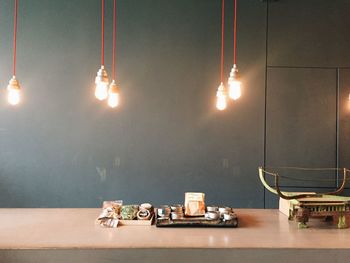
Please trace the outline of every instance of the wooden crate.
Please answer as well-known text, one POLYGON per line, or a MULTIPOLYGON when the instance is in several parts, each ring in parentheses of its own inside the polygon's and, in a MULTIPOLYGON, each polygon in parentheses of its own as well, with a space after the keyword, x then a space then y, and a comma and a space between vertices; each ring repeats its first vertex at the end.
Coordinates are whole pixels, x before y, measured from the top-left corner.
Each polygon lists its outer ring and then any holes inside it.
POLYGON ((119 225, 122 226, 149 226, 153 224, 154 216, 151 216, 153 217, 149 220, 119 220, 119 225))

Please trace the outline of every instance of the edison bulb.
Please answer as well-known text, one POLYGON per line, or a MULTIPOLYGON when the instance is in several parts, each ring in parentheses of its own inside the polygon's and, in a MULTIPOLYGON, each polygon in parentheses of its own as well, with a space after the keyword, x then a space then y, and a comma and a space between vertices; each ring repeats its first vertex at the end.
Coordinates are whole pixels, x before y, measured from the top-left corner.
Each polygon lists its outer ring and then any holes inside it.
POLYGON ((14 75, 9 82, 8 86, 7 87, 7 93, 8 91, 7 98, 8 102, 12 105, 17 105, 20 101, 20 86, 18 81, 14 75))
POLYGON ((216 104, 216 108, 221 111, 226 109, 227 105, 227 97, 224 85, 222 82, 218 88, 216 96, 217 98, 216 104))
POLYGON ((235 79, 236 80, 233 80, 229 81, 229 97, 234 100, 236 100, 241 97, 241 83, 240 81, 235 79))
POLYGON ((230 75, 228 79, 229 91, 229 97, 234 100, 236 100, 241 97, 241 81, 239 80, 238 69, 236 65, 237 64, 234 64, 230 73, 230 75))
POLYGON ((116 84, 115 80, 113 80, 109 87, 108 96, 108 106, 112 107, 113 108, 117 107, 119 104, 119 89, 117 85, 116 84))
POLYGON ((104 65, 101 65, 101 67, 97 73, 97 75, 95 79, 95 86, 96 84, 95 91, 95 97, 99 100, 103 100, 107 98, 108 96, 108 83, 109 85, 108 75, 104 67, 104 65))

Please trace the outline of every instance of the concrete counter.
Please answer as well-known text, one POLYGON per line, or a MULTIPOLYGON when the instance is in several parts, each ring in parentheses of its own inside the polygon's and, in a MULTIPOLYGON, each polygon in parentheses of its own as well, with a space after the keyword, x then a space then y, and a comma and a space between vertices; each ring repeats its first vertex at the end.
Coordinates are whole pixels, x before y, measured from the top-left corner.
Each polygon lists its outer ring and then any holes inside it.
POLYGON ((235 259, 244 262, 262 262, 274 260, 286 262, 300 262, 295 259, 306 260, 316 260, 320 262, 343 260, 347 261, 350 256, 350 229, 337 229, 336 225, 330 226, 317 220, 311 221, 309 229, 298 229, 296 222, 289 222, 285 216, 276 210, 248 209, 235 209, 239 219, 239 228, 157 228, 153 226, 121 226, 116 229, 103 228, 94 223, 101 209, 0 209, 0 262, 124 262, 128 260, 146 262, 162 261, 167 262, 205 262, 211 259, 217 262, 231 262, 235 259))

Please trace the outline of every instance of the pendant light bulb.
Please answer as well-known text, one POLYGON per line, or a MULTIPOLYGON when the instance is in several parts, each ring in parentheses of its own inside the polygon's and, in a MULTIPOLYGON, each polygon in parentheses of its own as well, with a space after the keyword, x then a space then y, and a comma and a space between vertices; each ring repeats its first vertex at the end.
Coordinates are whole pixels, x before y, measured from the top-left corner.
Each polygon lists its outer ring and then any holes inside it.
POLYGON ((120 94, 119 88, 116 83, 114 79, 109 86, 108 95, 108 106, 111 106, 109 107, 114 108, 118 106, 119 104, 119 92, 120 94))
POLYGON ((227 97, 226 93, 225 88, 222 82, 218 88, 216 95, 217 99, 216 104, 216 108, 221 111, 226 109, 227 105, 227 97))
POLYGON ((234 100, 236 100, 240 98, 241 96, 241 81, 239 80, 238 71, 236 64, 235 63, 230 73, 230 76, 228 80, 229 92, 229 97, 234 100))
POLYGON ((107 71, 105 69, 103 65, 101 65, 101 67, 97 73, 97 75, 95 79, 95 86, 96 84, 95 91, 95 97, 99 100, 105 100, 108 96, 108 85, 109 83, 107 71))
POLYGON ((9 104, 14 105, 15 105, 19 104, 20 100, 20 86, 18 81, 14 75, 9 82, 8 87, 7 85, 7 90, 8 94, 7 97, 9 104))
POLYGON ((16 69, 17 39, 17 25, 18 5, 18 0, 14 0, 14 17, 13 46, 13 75, 8 84, 7 89, 7 97, 8 103, 12 105, 16 105, 20 103, 21 97, 21 89, 18 81, 16 78, 16 69))

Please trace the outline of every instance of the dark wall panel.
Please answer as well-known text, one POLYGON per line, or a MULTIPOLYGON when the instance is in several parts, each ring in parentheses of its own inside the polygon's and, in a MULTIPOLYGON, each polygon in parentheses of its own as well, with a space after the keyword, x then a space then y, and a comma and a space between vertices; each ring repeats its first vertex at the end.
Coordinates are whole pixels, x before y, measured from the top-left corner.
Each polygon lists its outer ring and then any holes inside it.
MULTIPOLYGON (((268 70, 267 93, 266 138, 266 166, 272 166, 324 167, 336 167, 336 71, 323 69, 294 69, 274 68, 268 70)), ((301 171, 289 170, 281 170, 280 175, 316 180, 313 182, 308 182, 308 186, 313 187, 319 186, 328 187, 334 187, 335 173, 326 173, 311 172, 306 173, 301 171), (318 182, 320 178, 331 180, 326 182, 318 182)), ((286 186, 306 186, 304 182, 284 180, 280 183, 286 186)))
MULTIPOLYGON (((263 207, 263 188, 258 180, 256 168, 263 162, 263 118, 264 98, 266 4, 259 1, 240 1, 238 53, 238 61, 244 87, 242 100, 230 104, 226 112, 219 113, 215 108, 215 93, 219 84, 221 1, 203 0, 118 0, 118 39, 117 46, 118 82, 121 88, 121 108, 112 111, 93 97, 94 78, 100 62, 100 0, 64 0, 60 1, 30 0, 20 2, 18 25, 18 63, 17 76, 23 87, 24 99, 22 105, 11 109, 2 98, 0 105, 0 207, 99 207, 102 200, 123 199, 127 203, 147 201, 157 204, 183 202, 184 191, 204 191, 207 195, 207 202, 242 207, 263 207)), ((12 1, 1 1, 0 6, 0 34, 2 41, 0 47, 0 79, 4 88, 11 75, 12 1)), ((227 78, 232 65, 232 1, 226 1, 227 57, 225 72, 227 78)), ((111 55, 112 1, 106 1, 106 66, 110 73, 111 55)), ((5 97, 5 90, 1 89, 1 98, 5 97)))
MULTIPOLYGON (((339 147, 339 167, 345 168, 350 168, 350 152, 349 148, 350 138, 349 136, 350 132, 350 98, 350 69, 340 69, 339 72, 339 143, 338 141, 339 147)), ((348 183, 342 195, 350 196, 350 187, 349 183, 348 183)), ((341 178, 341 173, 338 177, 341 178)))
POLYGON ((350 34, 347 32, 350 27, 350 18, 349 14, 350 6, 350 1, 346 0, 334 0, 330 1, 324 0, 282 0, 278 1, 269 1, 268 54, 268 64, 275 66, 302 66, 329 67, 350 66, 350 53, 349 49, 350 43, 350 34))
POLYGON ((350 167, 350 151, 349 147, 350 141, 350 102, 349 98, 350 90, 350 69, 341 69, 339 72, 339 167, 350 167))

